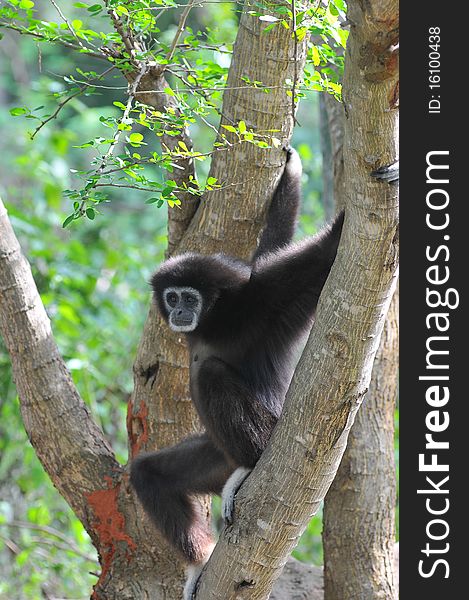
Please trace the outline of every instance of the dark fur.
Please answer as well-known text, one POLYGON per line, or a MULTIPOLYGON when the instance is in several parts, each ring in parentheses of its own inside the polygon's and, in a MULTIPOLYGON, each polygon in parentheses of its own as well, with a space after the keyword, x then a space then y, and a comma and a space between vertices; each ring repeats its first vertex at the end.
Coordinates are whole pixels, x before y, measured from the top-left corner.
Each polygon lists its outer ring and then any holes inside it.
POLYGON ((191 562, 202 562, 212 535, 190 498, 190 494, 220 492, 227 478, 239 466, 253 468, 262 453, 281 412, 284 400, 293 372, 298 345, 311 328, 319 296, 334 261, 343 223, 343 213, 311 239, 292 244, 299 206, 301 166, 297 155, 290 151, 287 164, 270 206, 264 231, 252 260, 247 262, 223 255, 205 256, 197 254, 186 254, 169 259, 152 278, 152 284, 160 311, 167 320, 168 314, 161 297, 167 287, 190 286, 202 293, 203 305, 197 329, 186 334, 191 356, 191 396, 207 433, 184 441, 174 447, 139 457, 132 464, 131 481, 146 511, 170 542, 191 562))

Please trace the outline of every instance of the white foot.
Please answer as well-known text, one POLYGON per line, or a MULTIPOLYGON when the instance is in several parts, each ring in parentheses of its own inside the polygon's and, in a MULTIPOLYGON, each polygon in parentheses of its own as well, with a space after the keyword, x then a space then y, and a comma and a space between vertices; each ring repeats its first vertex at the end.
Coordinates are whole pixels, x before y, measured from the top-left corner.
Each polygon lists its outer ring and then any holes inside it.
POLYGON ((222 493, 222 507, 221 509, 222 517, 226 523, 231 523, 233 518, 234 502, 234 498, 241 485, 250 473, 252 470, 244 467, 239 467, 234 471, 225 484, 222 493))
POLYGON ((289 146, 287 151, 288 153, 287 161, 285 167, 289 171, 291 175, 301 176, 302 172, 302 165, 300 157, 297 151, 293 147, 289 146))
POLYGON ((186 569, 186 582, 184 588, 183 596, 183 600, 192 600, 196 591, 197 585, 202 571, 205 565, 208 561, 216 544, 212 544, 209 548, 208 552, 204 560, 197 564, 193 565, 189 565, 186 569))

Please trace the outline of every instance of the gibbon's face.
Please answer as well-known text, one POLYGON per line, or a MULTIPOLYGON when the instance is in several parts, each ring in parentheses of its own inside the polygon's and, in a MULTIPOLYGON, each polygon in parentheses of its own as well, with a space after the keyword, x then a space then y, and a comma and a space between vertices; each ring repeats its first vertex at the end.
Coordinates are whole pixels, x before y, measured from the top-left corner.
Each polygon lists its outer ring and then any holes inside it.
POLYGON ((176 332, 189 332, 194 331, 198 324, 200 315, 202 310, 202 297, 199 291, 191 287, 169 287, 164 290, 163 295, 164 304, 168 312, 168 323, 171 329, 176 332))

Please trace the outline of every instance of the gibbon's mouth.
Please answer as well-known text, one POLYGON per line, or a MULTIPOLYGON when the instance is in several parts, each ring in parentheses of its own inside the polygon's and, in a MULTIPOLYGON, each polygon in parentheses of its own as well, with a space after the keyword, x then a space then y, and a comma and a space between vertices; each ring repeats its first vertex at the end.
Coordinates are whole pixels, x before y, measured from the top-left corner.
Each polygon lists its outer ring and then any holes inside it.
POLYGON ((170 327, 173 331, 178 332, 190 332, 196 329, 196 324, 197 323, 193 322, 192 323, 183 325, 181 324, 170 323, 170 327))
POLYGON ((192 331, 196 328, 197 320, 193 314, 188 318, 171 314, 170 319, 169 325, 173 331, 184 332, 192 331))

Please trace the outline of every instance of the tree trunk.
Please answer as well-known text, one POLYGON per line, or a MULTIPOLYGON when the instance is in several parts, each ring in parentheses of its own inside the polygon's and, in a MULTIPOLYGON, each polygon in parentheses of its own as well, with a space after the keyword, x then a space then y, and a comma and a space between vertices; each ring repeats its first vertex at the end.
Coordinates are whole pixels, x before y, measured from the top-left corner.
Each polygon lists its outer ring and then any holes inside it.
MULTIPOLYGON (((337 475, 325 499, 323 539, 325 560, 324 571, 325 600, 359 599, 368 600, 379 598, 394 600, 397 594, 393 575, 395 528, 395 506, 396 492, 394 458, 394 411, 397 392, 398 344, 398 292, 396 292, 388 314, 379 350, 375 361, 370 389, 350 434, 348 444, 337 475)), ((335 197, 338 210, 344 206, 343 135, 344 113, 340 104, 331 97, 325 103, 334 158, 335 197)))
POLYGON ((394 458, 394 412, 397 389, 398 345, 398 294, 396 290, 386 321, 373 369, 371 385, 349 435, 348 445, 336 477, 325 499, 324 512, 324 600, 395 600, 397 596, 394 577, 395 510, 396 492, 394 458))
POLYGON ((335 213, 334 191, 335 173, 334 168, 333 153, 331 135, 331 129, 328 117, 326 102, 326 94, 323 93, 319 95, 319 112, 320 134, 320 140, 322 160, 322 179, 323 183, 322 198, 322 202, 324 209, 326 220, 331 220, 335 213))

